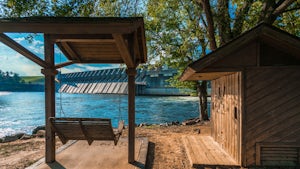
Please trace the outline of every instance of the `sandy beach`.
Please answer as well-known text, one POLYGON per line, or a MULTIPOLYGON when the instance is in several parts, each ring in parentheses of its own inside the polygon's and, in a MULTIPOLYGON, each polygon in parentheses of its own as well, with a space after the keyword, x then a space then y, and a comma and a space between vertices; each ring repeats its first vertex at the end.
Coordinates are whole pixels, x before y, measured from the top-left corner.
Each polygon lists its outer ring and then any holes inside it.
MULTIPOLYGON (((182 142, 181 136, 186 135, 210 134, 210 123, 200 124, 185 126, 179 125, 165 126, 155 125, 139 127, 136 128, 136 133, 137 137, 147 137, 149 140, 149 146, 148 151, 146 169, 154 169, 167 168, 178 169, 191 168, 190 164, 186 155, 185 149, 182 142)), ((0 168, 5 169, 18 169, 25 168, 31 165, 40 159, 44 157, 44 138, 34 138, 27 140, 19 140, 7 143, 0 143, 0 168)), ((61 142, 57 138, 57 147, 62 146, 61 142)), ((122 137, 127 137, 127 130, 125 129, 122 137)))

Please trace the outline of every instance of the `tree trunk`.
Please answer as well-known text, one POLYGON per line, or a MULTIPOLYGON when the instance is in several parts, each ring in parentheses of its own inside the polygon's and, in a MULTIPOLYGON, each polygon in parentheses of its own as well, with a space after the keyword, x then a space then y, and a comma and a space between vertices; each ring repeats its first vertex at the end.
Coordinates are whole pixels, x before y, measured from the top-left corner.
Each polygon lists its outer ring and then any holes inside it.
POLYGON ((215 31, 213 18, 210 4, 209 0, 202 0, 201 3, 202 1, 203 8, 206 15, 207 24, 208 28, 207 27, 208 31, 208 37, 210 48, 212 51, 216 49, 217 47, 215 36, 215 31))
POLYGON ((202 81, 197 84, 197 89, 199 98, 200 102, 199 100, 200 117, 201 121, 205 121, 209 120, 207 108, 207 81, 202 81))

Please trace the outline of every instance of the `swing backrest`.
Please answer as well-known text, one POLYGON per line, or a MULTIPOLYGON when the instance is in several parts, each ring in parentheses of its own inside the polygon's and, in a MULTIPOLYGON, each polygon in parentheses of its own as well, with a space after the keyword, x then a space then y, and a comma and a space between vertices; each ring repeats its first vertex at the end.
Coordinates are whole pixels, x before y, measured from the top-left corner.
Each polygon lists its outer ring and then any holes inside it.
POLYGON ((49 119, 53 129, 54 129, 57 134, 63 143, 64 144, 69 140, 87 140, 90 145, 94 140, 115 140, 116 135, 113 130, 111 122, 111 119, 93 118, 55 118, 51 117, 49 119))

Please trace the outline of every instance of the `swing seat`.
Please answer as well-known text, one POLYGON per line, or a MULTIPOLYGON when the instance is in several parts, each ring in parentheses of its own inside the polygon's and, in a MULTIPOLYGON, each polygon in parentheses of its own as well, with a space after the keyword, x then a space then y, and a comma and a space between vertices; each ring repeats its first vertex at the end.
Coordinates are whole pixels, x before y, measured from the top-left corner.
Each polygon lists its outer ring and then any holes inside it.
POLYGON ((124 121, 119 121, 119 123, 118 128, 114 129, 111 123, 111 119, 97 118, 60 118, 50 117, 49 119, 52 129, 56 132, 58 137, 59 137, 63 144, 66 144, 68 140, 87 140, 88 144, 91 145, 94 140, 110 140, 114 141, 114 144, 117 145, 119 139, 122 133, 122 131, 124 127, 124 121))

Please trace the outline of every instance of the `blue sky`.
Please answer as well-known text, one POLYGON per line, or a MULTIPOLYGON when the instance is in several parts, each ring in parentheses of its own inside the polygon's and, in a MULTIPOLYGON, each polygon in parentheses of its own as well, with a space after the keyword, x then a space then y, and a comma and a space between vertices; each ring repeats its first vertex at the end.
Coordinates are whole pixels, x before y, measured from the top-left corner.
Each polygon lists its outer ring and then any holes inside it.
MULTIPOLYGON (((20 54, 16 52, 2 43, 0 41, 0 71, 11 71, 17 73, 21 76, 41 76, 41 67, 36 64, 20 54)), ((29 41, 24 38, 29 36, 26 34, 14 34, 5 34, 20 44, 44 60, 44 51, 43 34, 35 34, 33 40, 30 44, 29 41)), ((115 64, 114 65, 110 64, 75 64, 59 69, 63 73, 78 72, 83 71, 87 71, 119 67, 119 65, 115 64)), ((56 46, 55 51, 55 63, 65 62, 66 61, 65 57, 56 46)))

